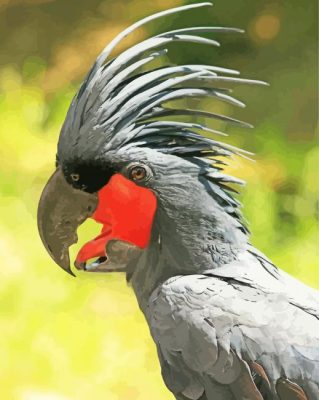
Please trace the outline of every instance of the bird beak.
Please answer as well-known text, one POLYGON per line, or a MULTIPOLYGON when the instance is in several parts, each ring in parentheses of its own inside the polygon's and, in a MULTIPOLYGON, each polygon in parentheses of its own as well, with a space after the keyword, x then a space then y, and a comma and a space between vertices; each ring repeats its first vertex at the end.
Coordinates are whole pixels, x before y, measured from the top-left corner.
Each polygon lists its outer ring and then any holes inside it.
POLYGON ((79 190, 73 188, 65 179, 61 170, 58 168, 53 174, 47 183, 43 191, 39 202, 37 220, 38 218, 38 228, 41 239, 47 251, 54 261, 64 270, 72 275, 74 275, 70 267, 69 248, 72 244, 76 243, 78 239, 76 231, 78 227, 89 217, 93 215, 98 203, 98 198, 96 193, 92 194, 79 190))

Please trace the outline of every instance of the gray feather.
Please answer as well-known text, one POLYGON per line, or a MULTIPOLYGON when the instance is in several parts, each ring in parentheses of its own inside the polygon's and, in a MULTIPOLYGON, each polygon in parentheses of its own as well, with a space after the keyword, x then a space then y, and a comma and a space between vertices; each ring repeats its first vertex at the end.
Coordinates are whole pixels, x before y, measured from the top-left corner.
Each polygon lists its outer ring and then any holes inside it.
MULTIPOLYGON (((255 283, 250 286, 241 283, 233 276, 227 281, 228 274, 220 270, 220 278, 197 275, 179 277, 169 280, 155 290, 150 299, 148 317, 153 336, 168 360, 171 352, 178 349, 181 361, 196 374, 210 376, 206 384, 207 389, 216 382, 231 384, 240 376, 241 367, 237 366, 235 359, 247 362, 255 361, 262 365, 266 371, 271 384, 273 399, 277 399, 275 388, 276 381, 283 375, 294 381, 303 383, 307 388, 307 380, 319 384, 319 321, 313 316, 294 306, 291 302, 290 286, 282 274, 276 279, 270 275, 266 276, 263 269, 255 258, 246 253, 242 257, 238 264, 252 264, 252 274, 250 281, 255 283), (256 278, 260 275, 260 286, 255 284, 256 278)), ((298 290, 305 293, 301 283, 298 290)), ((208 399, 215 398, 212 391, 208 399)))
POLYGON ((179 115, 200 116, 213 119, 218 119, 227 122, 235 124, 245 128, 253 128, 252 125, 242 121, 223 115, 200 110, 186 109, 176 109, 157 107, 159 108, 155 108, 148 114, 141 116, 140 120, 144 120, 157 117, 172 116, 172 115, 179 116, 179 115))

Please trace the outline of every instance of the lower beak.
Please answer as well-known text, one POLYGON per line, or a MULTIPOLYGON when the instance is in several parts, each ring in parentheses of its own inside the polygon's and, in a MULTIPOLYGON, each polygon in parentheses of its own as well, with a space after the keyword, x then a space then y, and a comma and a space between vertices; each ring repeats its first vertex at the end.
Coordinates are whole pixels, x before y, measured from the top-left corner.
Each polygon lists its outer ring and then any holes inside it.
POLYGON ((78 227, 89 217, 93 215, 98 203, 98 198, 96 193, 91 194, 74 188, 66 181, 60 168, 58 168, 53 174, 46 185, 41 196, 38 207, 38 227, 41 239, 47 251, 54 261, 63 269, 72 275, 74 275, 70 267, 69 248, 72 244, 76 243, 78 239, 76 231, 78 227))

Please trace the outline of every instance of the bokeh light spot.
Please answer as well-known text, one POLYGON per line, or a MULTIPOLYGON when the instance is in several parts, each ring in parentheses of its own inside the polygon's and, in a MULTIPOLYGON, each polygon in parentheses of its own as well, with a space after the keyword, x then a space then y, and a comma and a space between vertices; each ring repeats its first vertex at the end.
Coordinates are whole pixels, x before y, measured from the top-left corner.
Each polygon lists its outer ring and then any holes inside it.
POLYGON ((269 14, 265 15, 262 15, 258 17, 255 21, 253 25, 253 35, 255 39, 268 41, 274 39, 278 34, 280 30, 280 20, 277 16, 269 14))

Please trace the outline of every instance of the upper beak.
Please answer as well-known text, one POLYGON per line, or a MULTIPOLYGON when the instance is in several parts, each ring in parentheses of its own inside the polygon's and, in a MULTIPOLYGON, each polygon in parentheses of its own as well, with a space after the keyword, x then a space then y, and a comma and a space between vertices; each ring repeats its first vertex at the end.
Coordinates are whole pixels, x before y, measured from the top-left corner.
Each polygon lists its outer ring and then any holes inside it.
POLYGON ((98 198, 96 193, 92 194, 73 188, 65 179, 61 170, 58 168, 53 174, 46 185, 42 193, 38 207, 38 227, 41 239, 45 247, 49 254, 56 263, 67 272, 74 275, 70 267, 69 248, 72 244, 76 243, 78 239, 76 231, 78 227, 89 217, 93 215, 98 203, 98 198))

